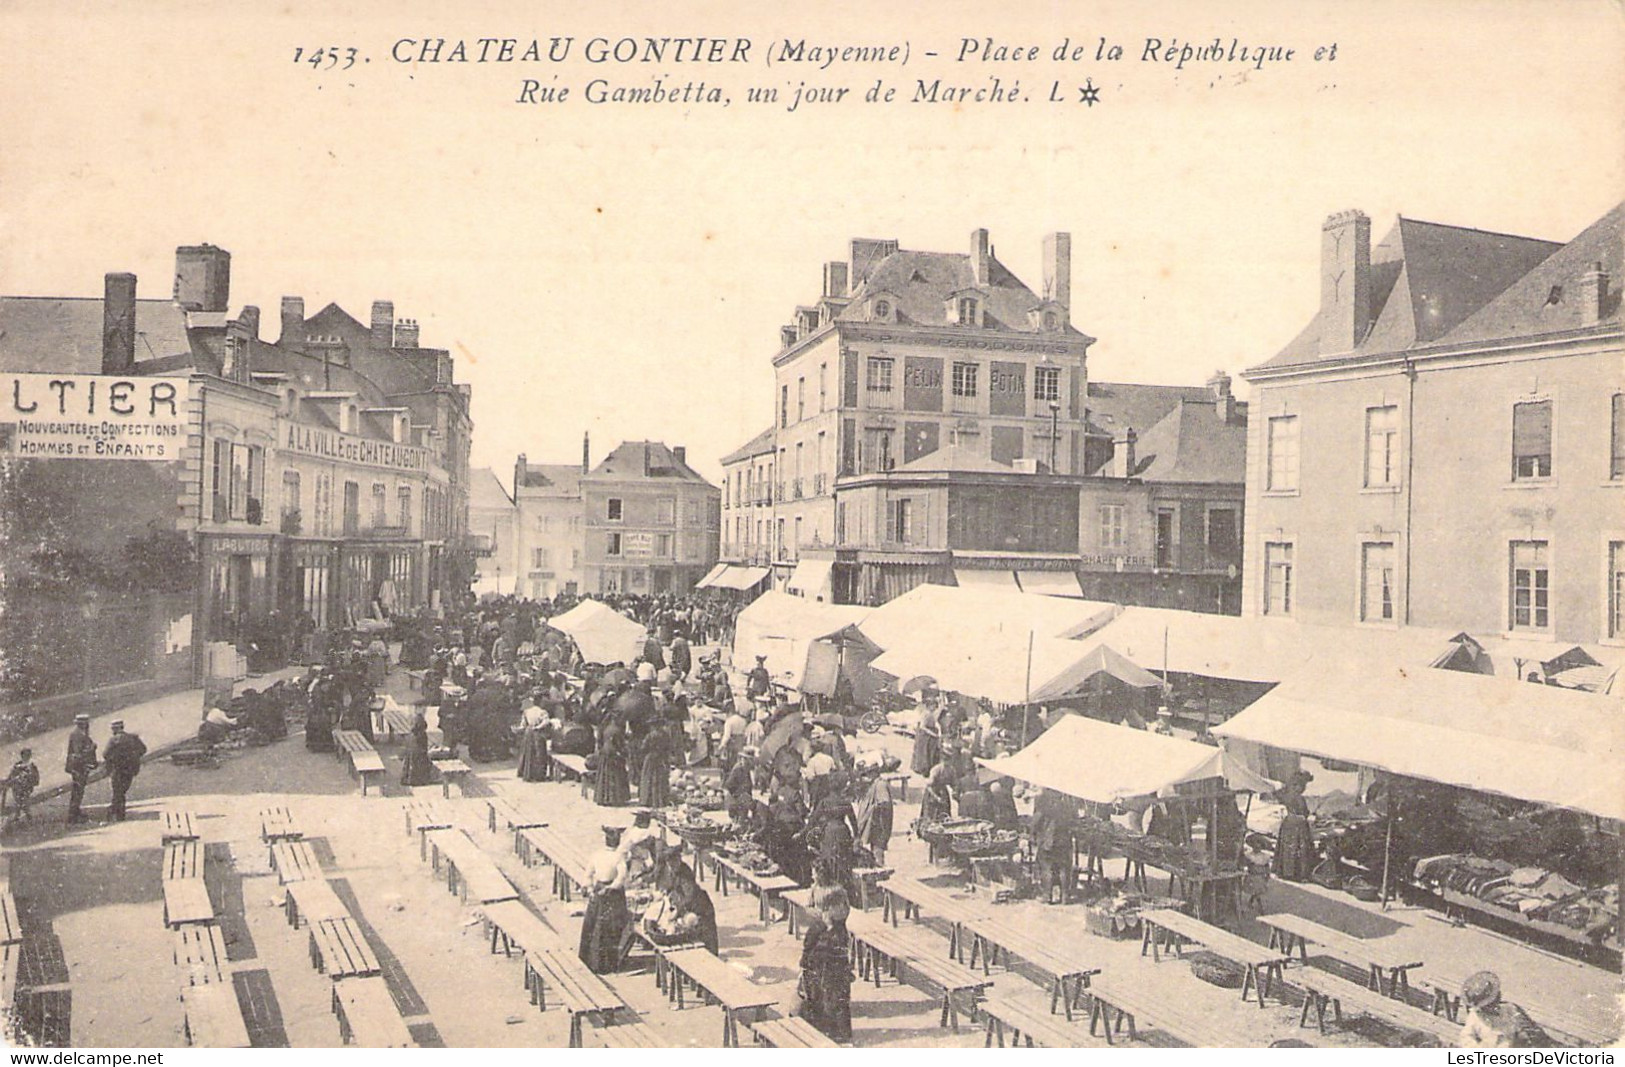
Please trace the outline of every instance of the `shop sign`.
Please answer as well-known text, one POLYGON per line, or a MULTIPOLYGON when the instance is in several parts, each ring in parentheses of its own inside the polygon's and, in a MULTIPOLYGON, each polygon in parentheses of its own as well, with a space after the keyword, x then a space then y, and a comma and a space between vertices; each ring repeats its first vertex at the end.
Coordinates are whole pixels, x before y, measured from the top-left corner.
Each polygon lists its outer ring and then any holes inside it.
POLYGON ((623 554, 631 556, 653 556, 653 534, 649 532, 628 532, 623 537, 623 554))
POLYGON ((285 421, 280 446, 289 453, 400 471, 424 471, 428 465, 428 450, 420 447, 360 437, 323 428, 285 421))
POLYGON ((186 442, 190 383, 187 379, 33 373, 9 373, 0 376, 4 398, 0 416, 0 453, 31 458, 168 461, 179 460, 186 442))
POLYGON ((1081 555, 1081 563, 1087 567, 1119 570, 1132 569, 1151 569, 1155 562, 1148 556, 1123 554, 1101 554, 1089 555, 1081 555))
POLYGON ((221 555, 253 555, 268 554, 270 547, 270 538, 238 537, 219 537, 209 536, 205 543, 211 552, 221 555))

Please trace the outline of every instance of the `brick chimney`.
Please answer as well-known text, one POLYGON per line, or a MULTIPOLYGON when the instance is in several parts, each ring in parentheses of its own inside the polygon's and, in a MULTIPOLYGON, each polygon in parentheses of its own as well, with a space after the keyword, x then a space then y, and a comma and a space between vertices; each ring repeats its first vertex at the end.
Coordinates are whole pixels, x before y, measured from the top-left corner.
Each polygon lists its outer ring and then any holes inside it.
POLYGON ((678 466, 686 466, 686 446, 673 446, 672 453, 678 466))
POLYGON ((1370 325, 1371 283, 1370 220, 1362 211, 1350 210, 1329 216, 1323 224, 1320 326, 1320 353, 1331 354, 1350 351, 1364 339, 1370 325))
POLYGON ((230 253, 210 244, 177 247, 173 298, 174 302, 189 310, 212 312, 223 312, 228 309, 230 285, 230 253))
POLYGON ((390 348, 393 344, 394 318, 394 304, 390 301, 374 301, 371 308, 371 348, 390 348))
POLYGON ((584 432, 583 436, 581 466, 581 470, 584 475, 590 473, 590 437, 589 432, 584 432))
POLYGON ((104 280, 104 313, 101 373, 105 375, 126 375, 133 372, 135 359, 137 277, 131 273, 107 273, 104 280))
POLYGON ((970 257, 977 286, 987 286, 990 280, 992 256, 989 231, 984 228, 978 228, 972 232, 970 257))
POLYGON ((873 267, 885 258, 899 250, 899 242, 894 239, 878 239, 856 238, 850 241, 850 272, 848 280, 849 290, 854 290, 866 281, 873 267))
POLYGON ((1071 291, 1071 247, 1070 234, 1066 232, 1056 232, 1045 236, 1042 244, 1043 296, 1069 310, 1071 291))
POLYGON ((281 322, 281 333, 277 342, 282 345, 298 345, 305 340, 302 334, 305 317, 304 298, 297 296, 282 296, 280 316, 281 322))
POLYGON ((419 347, 419 325, 416 319, 402 319, 395 323, 394 332, 394 347, 398 348, 411 349, 419 347))
POLYGON ((848 264, 842 261, 830 261, 825 264, 823 278, 823 297, 845 297, 848 292, 848 264))
POLYGON ((1206 384, 1215 399, 1216 412, 1220 421, 1227 424, 1233 420, 1235 413, 1235 399, 1233 395, 1231 377, 1221 369, 1216 371, 1206 384))
POLYGON ((245 305, 241 310, 237 320, 243 328, 247 337, 257 341, 260 337, 260 328, 261 314, 259 306, 245 305))
POLYGON ((1132 477, 1137 464, 1136 446, 1138 434, 1130 427, 1125 429, 1122 435, 1113 439, 1112 472, 1115 477, 1132 477))
POLYGON ((513 499, 517 501, 521 489, 524 485, 526 479, 527 463, 527 455, 522 453, 517 455, 514 467, 513 478, 513 499))
POLYGON ((1580 279, 1579 290, 1581 326, 1595 326, 1600 322, 1610 295, 1610 278, 1602 262, 1596 261, 1580 279))

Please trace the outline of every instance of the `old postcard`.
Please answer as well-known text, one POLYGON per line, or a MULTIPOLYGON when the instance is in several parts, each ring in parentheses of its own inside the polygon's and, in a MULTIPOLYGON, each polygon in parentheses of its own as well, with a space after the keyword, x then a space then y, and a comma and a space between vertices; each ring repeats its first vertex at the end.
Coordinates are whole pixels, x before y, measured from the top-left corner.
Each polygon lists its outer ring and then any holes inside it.
POLYGON ((752 5, 737 3, 53 3, 0 4, 0 717, 0 1009, 6 1045, 155 1057, 188 1048, 1153 1048, 1564 1048, 1564 1063, 1608 1063, 1621 1035, 1621 820, 1625 818, 1625 12, 1610 0, 1442 0, 752 5))

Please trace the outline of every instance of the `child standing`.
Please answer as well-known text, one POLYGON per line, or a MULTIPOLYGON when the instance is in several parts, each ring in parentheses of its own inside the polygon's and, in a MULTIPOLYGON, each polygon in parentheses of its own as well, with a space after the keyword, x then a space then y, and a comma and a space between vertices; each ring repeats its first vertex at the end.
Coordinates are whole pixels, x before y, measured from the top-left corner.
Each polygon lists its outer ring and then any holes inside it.
POLYGON ((16 803, 16 819, 20 821, 31 821, 29 802, 32 794, 39 784, 40 776, 37 767, 32 760, 32 749, 23 747, 3 784, 10 792, 16 803))

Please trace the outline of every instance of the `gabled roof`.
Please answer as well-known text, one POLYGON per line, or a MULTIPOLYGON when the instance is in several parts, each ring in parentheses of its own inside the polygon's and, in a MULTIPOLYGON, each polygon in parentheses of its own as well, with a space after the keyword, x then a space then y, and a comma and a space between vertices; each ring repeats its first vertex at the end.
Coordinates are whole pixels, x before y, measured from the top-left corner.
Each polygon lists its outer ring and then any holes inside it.
POLYGON ((921 456, 895 469, 905 472, 966 472, 1015 474, 1014 468, 960 445, 953 445, 921 456))
MULTIPOLYGON (((53 372, 67 374, 100 374, 102 362, 103 299, 96 298, 0 296, 0 368, 15 372, 53 372)), ((164 359, 163 370, 184 369, 194 354, 186 327, 186 312, 169 300, 137 299, 136 304, 136 360, 138 373, 146 373, 143 362, 164 359)))
POLYGON ((516 494, 523 491, 524 495, 534 497, 580 497, 581 466, 561 464, 549 465, 527 464, 524 469, 524 477, 522 483, 516 487, 516 494))
MULTIPOLYGON (((883 292, 895 303, 898 324, 922 326, 950 325, 949 297, 971 289, 983 297, 985 327, 1025 333, 1037 333, 1027 314, 1041 299, 995 258, 990 260, 988 284, 977 285, 974 266, 968 254, 898 250, 882 258, 862 279, 856 279, 851 304, 837 316, 838 321, 866 321, 865 300, 883 292)), ((1079 332, 1069 327, 1066 332, 1076 337, 1079 332)))
POLYGON ((1091 430, 1116 436, 1131 428, 1142 434, 1162 420, 1183 401, 1213 400, 1213 393, 1206 387, 1099 382, 1091 380, 1087 384, 1086 408, 1091 430))
POLYGON ((672 450, 661 442, 647 441, 627 441, 616 447, 585 478, 613 480, 645 479, 669 481, 680 481, 709 486, 709 482, 686 464, 678 459, 672 450))
POLYGON ((729 465, 747 460, 756 456, 773 453, 775 441, 775 428, 770 426, 739 448, 721 458, 722 465, 729 465))
POLYGON ((1220 420, 1215 400, 1188 400, 1183 400, 1160 421, 1137 439, 1136 466, 1131 475, 1150 482, 1169 482, 1241 485, 1245 479, 1247 427, 1243 419, 1220 420))
POLYGON ((1446 342, 1472 341, 1544 334, 1581 328, 1581 315, 1578 297, 1580 278, 1600 262, 1609 279, 1609 292, 1598 321, 1620 323, 1622 283, 1625 279, 1625 203, 1621 203, 1442 338, 1446 342))
POLYGON ((469 506, 471 510, 504 510, 512 508, 513 502, 492 469, 488 467, 474 469, 470 471, 469 506))
POLYGON ((1285 366, 1371 353, 1400 352, 1441 339, 1562 247, 1556 242, 1402 218, 1371 252, 1370 329, 1352 350, 1321 353, 1319 312, 1297 337, 1261 367, 1285 366))

